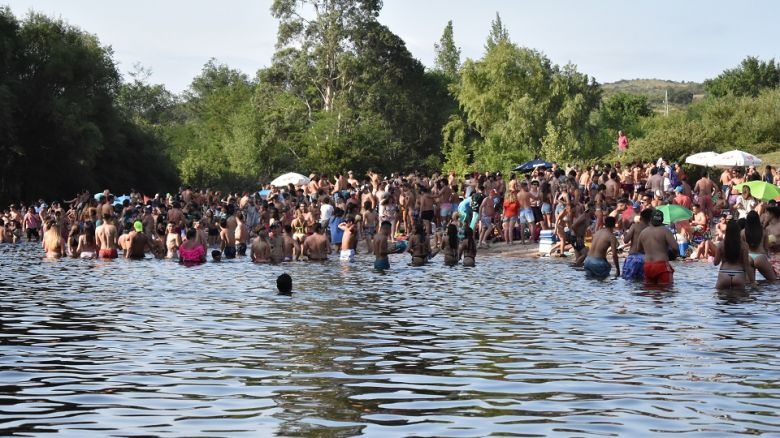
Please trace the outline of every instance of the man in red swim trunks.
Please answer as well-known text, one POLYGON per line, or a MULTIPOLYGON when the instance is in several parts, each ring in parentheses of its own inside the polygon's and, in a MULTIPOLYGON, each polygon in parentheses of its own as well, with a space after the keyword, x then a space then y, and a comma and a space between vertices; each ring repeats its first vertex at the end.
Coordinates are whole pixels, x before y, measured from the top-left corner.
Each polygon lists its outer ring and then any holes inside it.
POLYGON ((674 271, 669 262, 669 256, 670 252, 675 255, 678 250, 677 243, 671 232, 667 228, 663 226, 664 217, 663 212, 657 210, 652 213, 651 226, 644 229, 639 236, 639 252, 645 253, 644 271, 645 283, 649 285, 667 285, 672 283, 674 271))
POLYGON ((96 239, 99 249, 99 257, 106 259, 114 259, 118 257, 117 250, 117 229, 114 223, 114 219, 113 215, 109 213, 104 216, 102 225, 98 226, 96 230, 96 239))

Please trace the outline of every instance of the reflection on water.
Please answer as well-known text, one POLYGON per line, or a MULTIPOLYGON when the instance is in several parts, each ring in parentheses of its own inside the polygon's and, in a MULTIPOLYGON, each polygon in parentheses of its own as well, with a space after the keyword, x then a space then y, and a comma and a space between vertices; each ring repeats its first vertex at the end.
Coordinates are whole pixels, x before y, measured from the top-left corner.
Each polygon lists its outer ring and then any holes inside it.
POLYGON ((748 294, 719 294, 712 289, 716 270, 701 264, 677 265, 677 285, 668 291, 648 291, 622 280, 587 281, 582 273, 548 261, 481 257, 477 269, 409 268, 405 257, 394 257, 392 274, 373 273, 365 255, 355 264, 256 266, 241 260, 188 268, 164 261, 41 261, 38 248, 5 246, 0 247, 0 434, 24 436, 57 432, 66 436, 104 435, 205 436, 355 436, 616 435, 639 436, 685 433, 702 435, 780 433, 779 288, 769 285, 748 294), (285 269, 293 276, 296 293, 292 298, 274 295, 275 277, 285 269))

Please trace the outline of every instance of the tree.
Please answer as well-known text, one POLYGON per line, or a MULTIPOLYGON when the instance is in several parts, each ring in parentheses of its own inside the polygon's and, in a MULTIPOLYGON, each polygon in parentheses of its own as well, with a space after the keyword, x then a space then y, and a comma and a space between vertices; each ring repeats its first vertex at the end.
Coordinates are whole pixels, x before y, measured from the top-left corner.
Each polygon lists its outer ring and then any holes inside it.
POLYGON ((460 67, 460 60, 461 50, 455 44, 453 36, 453 27, 451 19, 446 26, 439 42, 434 45, 435 53, 435 69, 441 72, 446 76, 452 79, 456 78, 460 67))
POLYGON ((350 86, 350 78, 345 75, 344 69, 349 61, 349 47, 354 41, 355 33, 367 24, 375 21, 382 6, 382 0, 275 0, 271 8, 272 15, 279 20, 276 60, 284 62, 288 68, 288 77, 300 83, 310 84, 316 90, 318 101, 315 105, 326 111, 331 111, 340 92, 350 86))
POLYGON ((500 16, 498 12, 496 12, 496 16, 494 20, 491 21, 491 27, 489 35, 485 46, 486 52, 491 50, 502 43, 510 41, 509 32, 507 28, 503 24, 500 16))
POLYGON ((737 96, 747 96, 756 97, 761 90, 775 88, 780 84, 780 64, 776 63, 774 59, 765 62, 753 57, 748 57, 741 62, 740 66, 733 69, 728 69, 716 77, 705 81, 704 85, 708 94, 717 97, 722 97, 731 94, 737 96))

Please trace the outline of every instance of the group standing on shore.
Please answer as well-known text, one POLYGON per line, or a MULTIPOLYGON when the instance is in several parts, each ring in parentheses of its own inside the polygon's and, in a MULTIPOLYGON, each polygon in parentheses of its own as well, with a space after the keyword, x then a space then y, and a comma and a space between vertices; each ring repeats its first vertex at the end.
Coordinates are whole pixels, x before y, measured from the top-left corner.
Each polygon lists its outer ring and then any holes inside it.
MULTIPOLYGON (((388 254, 409 252, 412 266, 425 266, 441 251, 444 265, 474 266, 478 250, 502 241, 507 245, 538 242, 540 233, 545 230, 557 240, 549 255, 565 256, 572 250, 575 265, 582 266, 589 277, 606 278, 611 274, 610 257, 617 277, 621 274, 617 253, 629 249, 622 271, 623 278, 654 284, 671 284, 674 271, 669 261, 677 255, 679 238, 701 242, 690 256, 723 263, 721 272, 730 272, 728 287, 753 283, 757 268, 767 280, 774 281, 780 269, 780 206, 754 199, 747 188, 738 193, 734 186, 755 179, 780 183, 778 172, 768 166, 762 176, 754 168, 725 170, 718 185, 705 174, 692 187, 681 167, 662 161, 647 163, 560 167, 556 164, 506 178, 501 173, 430 175, 418 173, 383 177, 371 170, 360 180, 354 174, 310 175, 308 185, 280 187, 269 186, 262 192, 225 193, 182 187, 177 193, 147 197, 135 191, 120 202, 107 190, 95 197, 86 190, 69 201, 12 205, 3 213, 0 234, 1 242, 37 241, 41 236, 46 257, 116 258, 143 259, 147 254, 189 263, 204 263, 210 250, 214 261, 247 256, 254 263, 279 263, 302 260, 325 261, 336 251, 340 260, 353 263, 362 241, 366 252, 373 254, 375 269, 390 269, 388 254), (670 204, 693 208, 693 218, 672 224, 673 234, 659 207, 670 204), (733 228, 737 226, 743 248, 734 249, 733 228), (737 267, 737 259, 750 261, 737 267)), ((719 286, 724 286, 725 274, 719 276, 719 286)))

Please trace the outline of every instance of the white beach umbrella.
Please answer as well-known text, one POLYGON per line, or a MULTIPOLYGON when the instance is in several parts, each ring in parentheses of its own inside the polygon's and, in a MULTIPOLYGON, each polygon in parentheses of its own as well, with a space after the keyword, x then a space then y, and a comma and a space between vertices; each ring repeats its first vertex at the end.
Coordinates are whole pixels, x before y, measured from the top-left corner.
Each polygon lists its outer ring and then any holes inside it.
POLYGON ((310 182, 309 178, 303 175, 296 173, 287 173, 278 177, 271 182, 271 185, 278 187, 285 187, 291 184, 298 186, 304 185, 310 182))
POLYGON ((740 167, 757 166, 761 165, 762 160, 751 154, 737 150, 727 152, 723 153, 711 159, 708 165, 715 167, 740 167))
POLYGON ((713 152, 703 152, 695 154, 689 156, 685 159, 685 163, 701 166, 709 167, 711 160, 720 154, 713 152))

